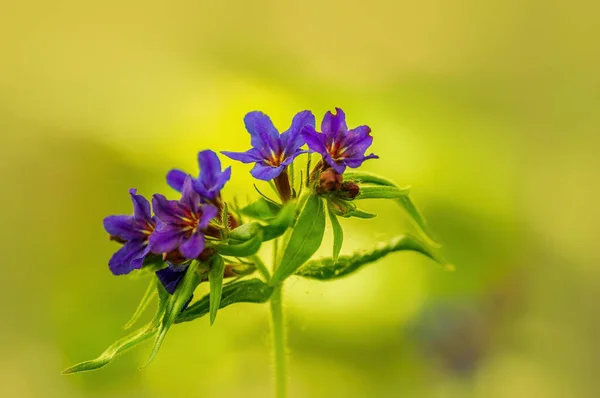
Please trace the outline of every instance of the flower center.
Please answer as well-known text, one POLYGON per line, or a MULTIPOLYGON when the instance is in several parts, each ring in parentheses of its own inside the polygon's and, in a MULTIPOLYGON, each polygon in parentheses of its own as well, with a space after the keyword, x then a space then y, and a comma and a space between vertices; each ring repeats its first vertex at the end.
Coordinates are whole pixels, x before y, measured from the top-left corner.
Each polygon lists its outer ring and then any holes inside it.
POLYGON ((182 223, 182 230, 191 235, 196 229, 198 225, 200 216, 190 211, 186 211, 185 217, 181 217, 182 223))
POLYGON ((271 148, 271 156, 265 160, 265 163, 270 166, 276 167, 280 166, 283 161, 285 157, 283 152, 275 153, 271 148))

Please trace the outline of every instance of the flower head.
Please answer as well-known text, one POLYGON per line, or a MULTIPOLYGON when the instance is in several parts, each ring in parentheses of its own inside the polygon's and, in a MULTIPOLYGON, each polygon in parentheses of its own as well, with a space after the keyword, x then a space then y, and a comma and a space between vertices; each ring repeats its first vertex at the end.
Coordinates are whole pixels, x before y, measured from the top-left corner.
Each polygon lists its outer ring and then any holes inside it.
POLYGON ((309 111, 302 111, 295 115, 288 130, 280 134, 268 116, 261 112, 255 111, 247 114, 243 119, 247 130, 250 134, 252 148, 245 152, 232 152, 226 151, 220 152, 232 159, 246 163, 256 163, 251 172, 252 176, 258 179, 268 181, 278 177, 297 156, 308 151, 299 149, 304 145, 304 141, 300 133, 305 126, 315 126, 315 116, 309 111))
MULTIPOLYGON (((210 150, 205 150, 198 153, 198 162, 200 170, 198 179, 192 179, 192 184, 194 189, 203 199, 212 200, 216 199, 219 193, 231 176, 231 167, 227 167, 225 170, 221 171, 221 163, 216 153, 210 150)), ((167 175, 167 183, 174 189, 181 193, 185 179, 188 174, 181 170, 173 169, 167 175)))
POLYGON ((177 249, 187 259, 197 258, 204 249, 205 245, 204 232, 208 227, 211 220, 217 216, 218 212, 217 208, 208 204, 200 205, 200 195, 193 189, 193 181, 190 176, 186 176, 182 189, 182 198, 178 201, 167 200, 163 195, 155 194, 153 198, 153 207, 157 220, 157 227, 149 239, 151 251, 155 253, 167 253, 177 249))
POLYGON ((129 191, 134 207, 134 215, 114 215, 106 217, 103 222, 105 230, 110 234, 112 239, 125 243, 109 260, 109 267, 113 274, 120 275, 129 273, 135 269, 140 269, 144 262, 145 257, 149 252, 148 240, 155 228, 156 223, 151 214, 150 203, 141 195, 136 194, 136 189, 130 189, 129 191))
POLYGON ((357 168, 367 159, 378 158, 374 153, 366 156, 364 154, 367 149, 372 143, 373 139, 370 134, 371 130, 368 126, 359 126, 353 129, 349 130, 346 124, 344 111, 337 107, 335 115, 328 111, 324 117, 321 126, 321 133, 319 133, 310 125, 304 127, 301 134, 310 149, 322 155, 324 161, 336 171, 341 174, 345 171, 346 167, 357 168))

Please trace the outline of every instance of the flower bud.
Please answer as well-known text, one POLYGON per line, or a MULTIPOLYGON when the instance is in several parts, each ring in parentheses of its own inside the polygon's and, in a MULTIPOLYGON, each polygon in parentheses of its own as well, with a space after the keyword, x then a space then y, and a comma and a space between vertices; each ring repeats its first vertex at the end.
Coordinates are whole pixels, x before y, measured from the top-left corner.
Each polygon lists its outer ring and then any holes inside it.
POLYGON ((316 193, 323 194, 340 190, 342 186, 343 176, 335 171, 333 168, 328 168, 320 174, 318 183, 316 189, 316 193))
POLYGON ((355 183, 351 181, 347 181, 342 183, 341 187, 341 191, 343 191, 348 199, 353 199, 357 197, 360 192, 360 187, 355 183))

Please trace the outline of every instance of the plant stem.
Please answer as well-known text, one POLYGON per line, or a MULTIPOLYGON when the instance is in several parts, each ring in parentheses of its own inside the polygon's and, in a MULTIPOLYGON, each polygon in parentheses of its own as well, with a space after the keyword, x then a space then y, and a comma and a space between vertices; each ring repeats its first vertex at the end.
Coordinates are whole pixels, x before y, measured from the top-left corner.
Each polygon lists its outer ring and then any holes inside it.
POLYGON ((286 341, 284 320, 282 304, 282 284, 277 284, 270 299, 270 303, 272 324, 274 359, 275 385, 275 398, 285 398, 286 394, 286 389, 287 379, 286 370, 287 366, 286 361, 286 341))
MULTIPOLYGON (((279 283, 274 286, 274 290, 270 299, 271 321, 271 326, 273 337, 273 350, 274 362, 275 384, 275 398, 286 398, 287 371, 286 350, 286 335, 282 302, 282 293, 283 283, 279 283)), ((279 239, 273 240, 273 254, 272 261, 274 274, 279 265, 279 239)))

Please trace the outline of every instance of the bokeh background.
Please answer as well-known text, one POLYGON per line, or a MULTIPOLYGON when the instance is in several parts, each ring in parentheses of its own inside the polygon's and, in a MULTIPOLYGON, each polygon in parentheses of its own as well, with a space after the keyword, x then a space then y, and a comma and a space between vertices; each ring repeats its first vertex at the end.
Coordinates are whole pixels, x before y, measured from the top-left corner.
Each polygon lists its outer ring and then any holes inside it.
MULTIPOLYGON (((350 126, 370 124, 375 138, 373 150, 381 160, 367 162, 363 168, 413 186, 413 193, 457 269, 453 274, 416 254, 396 254, 332 284, 290 279, 286 292, 290 347, 290 392, 292 397, 542 397, 598 397, 600 358, 598 304, 600 298, 598 181, 600 80, 598 7, 591 2, 543 1, 312 1, 106 1, 100 2, 23 0, 3 3, 0 15, 0 131, 2 276, 0 344, 0 397, 272 397, 267 305, 240 304, 223 310, 212 329, 206 319, 173 327, 153 365, 139 372, 150 346, 144 344, 100 371, 66 377, 59 374, 66 367, 99 354, 121 335, 147 284, 142 278, 113 277, 105 264, 116 246, 108 241, 100 223, 105 215, 131 211, 127 188, 136 187, 144 194, 169 191, 163 175, 174 166, 195 172, 198 149, 243 150, 250 144, 241 119, 248 110, 264 110, 282 130, 296 111, 309 108, 319 117, 337 105, 346 111, 350 126)), ((395 205, 375 202, 363 206, 379 215, 374 221, 346 221, 345 253, 412 229, 395 205)), ((238 164, 224 194, 244 200, 254 195, 247 166, 238 164)), ((331 239, 328 235, 323 251, 329 253, 331 239)))

